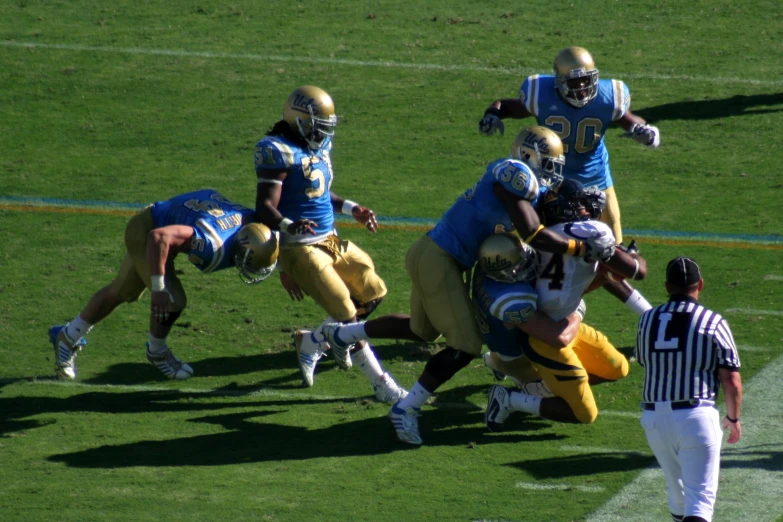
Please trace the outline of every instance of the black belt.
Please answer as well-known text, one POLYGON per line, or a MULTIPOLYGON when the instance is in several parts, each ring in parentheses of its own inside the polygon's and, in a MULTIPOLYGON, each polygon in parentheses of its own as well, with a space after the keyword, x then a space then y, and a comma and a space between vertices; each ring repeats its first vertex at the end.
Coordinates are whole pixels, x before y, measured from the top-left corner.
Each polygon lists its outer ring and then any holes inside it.
MULTIPOLYGON (((701 405, 714 405, 713 401, 707 401, 696 399, 685 401, 674 401, 670 402, 671 408, 672 410, 676 410, 689 409, 695 408, 701 405)), ((644 402, 640 404, 644 410, 653 411, 655 410, 655 403, 644 402)))

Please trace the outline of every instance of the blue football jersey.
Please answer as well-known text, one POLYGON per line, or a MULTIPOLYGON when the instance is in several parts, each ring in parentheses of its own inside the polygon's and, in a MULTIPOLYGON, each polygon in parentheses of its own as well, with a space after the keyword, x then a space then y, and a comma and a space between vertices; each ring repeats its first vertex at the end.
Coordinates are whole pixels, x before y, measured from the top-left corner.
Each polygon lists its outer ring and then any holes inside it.
POLYGON ((154 203, 151 208, 156 229, 171 225, 181 225, 193 227, 194 234, 188 253, 188 260, 203 272, 207 273, 234 266, 233 254, 236 235, 244 224, 254 222, 255 210, 231 202, 216 191, 208 189, 177 195, 169 200, 154 203))
POLYGON ((486 276, 478 267, 474 272, 472 284, 472 295, 474 311, 484 342, 490 350, 509 357, 515 357, 523 355, 521 346, 529 344, 528 335, 514 326, 528 320, 537 309, 537 295, 533 287, 528 282, 504 283, 497 281, 486 276))
POLYGON ((265 170, 287 170, 287 175, 283 181, 281 197, 277 208, 282 215, 291 220, 306 219, 314 221, 317 225, 315 229, 316 235, 297 235, 281 234, 281 243, 313 243, 322 240, 334 231, 334 213, 331 201, 330 189, 333 178, 333 173, 330 155, 332 139, 328 138, 323 147, 315 151, 300 146, 280 136, 268 136, 257 142, 255 154, 255 167, 258 175, 265 170))
POLYGON ((623 81, 607 79, 599 81, 596 97, 584 107, 578 108, 571 105, 558 94, 554 75, 534 75, 527 78, 521 86, 519 96, 526 108, 536 119, 538 124, 549 128, 559 135, 563 143, 565 156, 564 178, 578 180, 586 186, 596 186, 603 190, 613 185, 609 163, 609 155, 604 143, 603 137, 611 122, 621 118, 630 108, 630 91, 623 81))
POLYGON ((512 231, 514 226, 506 208, 493 192, 493 186, 498 182, 506 190, 529 201, 535 206, 539 196, 539 187, 538 180, 527 165, 522 162, 509 158, 497 160, 489 164, 484 174, 475 185, 460 196, 457 200, 444 214, 434 229, 428 232, 433 241, 457 260, 466 268, 470 268, 477 262, 479 245, 487 237, 495 233, 512 231))

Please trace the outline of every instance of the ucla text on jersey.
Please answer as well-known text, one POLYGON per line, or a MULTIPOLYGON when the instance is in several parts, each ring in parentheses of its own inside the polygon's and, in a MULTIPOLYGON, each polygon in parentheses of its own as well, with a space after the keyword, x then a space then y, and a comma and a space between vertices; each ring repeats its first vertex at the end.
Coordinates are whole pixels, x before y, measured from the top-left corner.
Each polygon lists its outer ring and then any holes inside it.
POLYGON ((477 262, 479 245, 489 235, 501 232, 511 232, 514 227, 505 205, 494 195, 493 186, 498 183, 509 192, 531 202, 535 206, 538 200, 540 191, 537 178, 526 164, 514 159, 506 158, 497 160, 489 164, 485 172, 476 184, 460 196, 457 200, 444 214, 434 229, 427 233, 435 243, 457 260, 466 268, 470 268, 477 262))
POLYGON ((277 208, 282 215, 291 220, 308 219, 316 223, 315 231, 316 235, 297 235, 281 234, 281 244, 302 243, 312 243, 320 241, 333 232, 334 226, 334 216, 330 192, 333 176, 330 154, 331 148, 331 139, 327 140, 322 148, 314 151, 300 146, 282 137, 276 136, 268 136, 257 142, 255 154, 255 166, 257 174, 262 174, 265 170, 270 171, 287 170, 287 175, 283 181, 281 197, 277 208))
POLYGON ((579 180, 586 186, 597 186, 603 190, 613 185, 609 163, 609 155, 604 143, 603 137, 610 124, 623 116, 630 109, 630 93, 625 83, 619 80, 605 79, 599 80, 596 98, 584 107, 576 108, 561 98, 556 89, 554 75, 534 75, 527 78, 521 86, 519 96, 528 112, 536 118, 538 124, 552 129, 562 140, 566 159, 563 173, 565 177, 579 180))
POLYGON ((179 225, 190 226, 195 230, 188 253, 188 260, 203 272, 207 273, 233 266, 234 238, 243 225, 253 221, 255 211, 241 205, 234 204, 218 192, 210 189, 206 189, 176 196, 166 201, 156 202, 151 209, 155 227, 159 228, 171 225, 179 225))

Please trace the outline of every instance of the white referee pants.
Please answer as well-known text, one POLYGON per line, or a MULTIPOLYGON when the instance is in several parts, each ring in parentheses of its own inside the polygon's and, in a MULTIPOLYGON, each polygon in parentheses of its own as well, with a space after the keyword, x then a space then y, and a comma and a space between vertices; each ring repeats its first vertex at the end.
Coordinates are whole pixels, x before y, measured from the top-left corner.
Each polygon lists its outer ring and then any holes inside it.
POLYGON ((643 410, 641 421, 648 443, 665 474, 667 485, 669 510, 672 514, 684 516, 695 515, 711 522, 718 486, 722 434, 718 410, 710 406, 700 406, 690 409, 672 410, 670 402, 656 402, 654 411, 643 410))

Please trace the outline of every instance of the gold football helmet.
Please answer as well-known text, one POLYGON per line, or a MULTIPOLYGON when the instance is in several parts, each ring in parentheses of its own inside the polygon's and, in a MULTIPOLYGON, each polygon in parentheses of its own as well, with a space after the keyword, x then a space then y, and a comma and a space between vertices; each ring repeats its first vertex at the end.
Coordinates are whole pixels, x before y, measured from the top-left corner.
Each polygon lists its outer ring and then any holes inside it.
POLYGON ((539 270, 537 252, 515 235, 510 233, 500 233, 488 236, 479 247, 478 262, 480 269, 489 277, 501 282, 508 283, 532 280, 538 276, 539 270))
POLYGON ((577 107, 583 107, 595 98, 598 90, 599 72, 595 65, 592 57, 588 51, 580 47, 569 47, 562 50, 557 56, 554 62, 555 83, 560 95, 571 105, 577 107))
POLYGON ((526 163, 539 179, 542 185, 553 187, 557 186, 563 179, 562 173, 565 162, 564 149, 560 138, 554 131, 542 126, 532 126, 519 132, 512 146, 512 157, 526 163))
POLYGON ((279 250, 277 234, 262 223, 251 223, 242 227, 237 234, 234 255, 235 266, 239 271, 240 277, 245 283, 252 284, 258 283, 269 277, 276 267, 279 250))
POLYGON ((299 133, 313 150, 321 149, 328 137, 333 136, 335 127, 337 123, 337 118, 333 100, 324 90, 313 86, 305 86, 295 89, 289 96, 284 106, 283 118, 293 130, 299 133))

